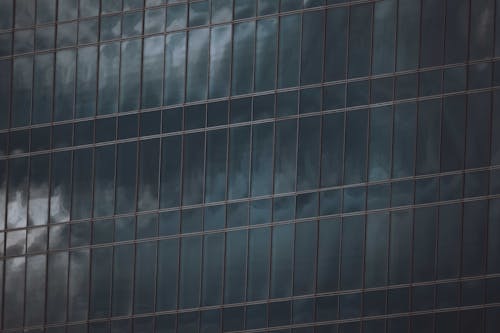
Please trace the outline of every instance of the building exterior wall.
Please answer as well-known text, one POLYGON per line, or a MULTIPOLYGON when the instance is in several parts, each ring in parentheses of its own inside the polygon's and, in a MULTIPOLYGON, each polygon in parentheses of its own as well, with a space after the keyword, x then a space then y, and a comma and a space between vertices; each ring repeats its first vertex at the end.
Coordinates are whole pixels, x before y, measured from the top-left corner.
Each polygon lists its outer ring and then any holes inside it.
POLYGON ((500 0, 210 0, 0 0, 0 318, 2 332, 124 332, 429 333, 494 333, 500 326, 500 0))

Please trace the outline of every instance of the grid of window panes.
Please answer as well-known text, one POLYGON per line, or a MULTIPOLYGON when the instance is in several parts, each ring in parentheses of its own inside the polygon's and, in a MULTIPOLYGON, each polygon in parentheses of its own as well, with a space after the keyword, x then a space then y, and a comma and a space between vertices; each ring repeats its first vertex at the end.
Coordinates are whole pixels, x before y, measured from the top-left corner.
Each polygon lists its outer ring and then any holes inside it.
POLYGON ((0 263, 1 332, 92 333, 141 332, 412 333, 494 333, 500 325, 500 0, 196 0, 0 0, 0 263))

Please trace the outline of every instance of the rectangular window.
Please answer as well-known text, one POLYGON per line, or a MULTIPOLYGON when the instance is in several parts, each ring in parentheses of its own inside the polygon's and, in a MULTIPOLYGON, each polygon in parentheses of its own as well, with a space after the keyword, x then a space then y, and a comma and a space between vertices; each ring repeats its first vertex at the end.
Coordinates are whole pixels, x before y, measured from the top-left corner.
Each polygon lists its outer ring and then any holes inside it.
POLYGON ((144 49, 142 81, 142 107, 147 108, 156 107, 162 105, 163 99, 163 77, 164 73, 163 69, 164 63, 164 57, 165 43, 164 36, 155 36, 155 37, 144 38, 144 49))

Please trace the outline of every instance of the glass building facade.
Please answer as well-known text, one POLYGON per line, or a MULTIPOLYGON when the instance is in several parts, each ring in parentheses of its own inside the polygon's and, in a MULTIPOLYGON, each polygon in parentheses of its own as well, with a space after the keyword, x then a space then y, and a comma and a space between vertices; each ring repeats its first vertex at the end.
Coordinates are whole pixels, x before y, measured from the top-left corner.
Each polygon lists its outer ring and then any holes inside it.
POLYGON ((500 325, 500 0, 150 0, 0 0, 0 319, 2 332, 93 333, 151 332, 402 333, 494 333, 500 325))

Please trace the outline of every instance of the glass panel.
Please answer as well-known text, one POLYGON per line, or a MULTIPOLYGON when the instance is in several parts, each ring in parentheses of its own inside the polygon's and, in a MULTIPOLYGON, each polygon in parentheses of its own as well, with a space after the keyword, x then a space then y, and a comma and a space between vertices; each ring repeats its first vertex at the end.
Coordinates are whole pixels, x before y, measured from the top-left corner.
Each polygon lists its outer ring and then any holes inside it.
POLYGON ((68 0, 58 4, 58 20, 60 21, 76 19, 77 17, 78 9, 77 3, 79 2, 76 0, 68 0))
POLYGON ((435 263, 436 224, 437 217, 435 208, 423 208, 415 210, 415 217, 413 232, 413 280, 419 282, 433 280, 435 273, 434 265, 429 265, 430 262, 435 263))
POLYGON ((61 222, 68 221, 69 217, 71 201, 71 163, 72 157, 71 152, 62 152, 53 154, 52 159, 51 185, 50 208, 50 218, 51 222, 61 222))
POLYGON ((297 124, 296 120, 284 120, 276 123, 275 152, 274 188, 274 193, 281 193, 295 191, 296 160, 296 141, 294 140, 291 142, 290 138, 296 137, 297 128, 297 124))
POLYGON ((479 0, 470 3, 470 25, 469 48, 469 56, 471 60, 482 59, 492 56, 493 47, 494 27, 495 20, 494 15, 494 11, 495 5, 494 1, 488 0, 479 0))
POLYGON ((26 294, 30 296, 26 298, 25 310, 26 309, 25 325, 37 325, 42 324, 44 320, 45 299, 46 255, 39 255, 27 257, 26 266, 26 294))
POLYGON ((278 18, 270 18, 257 21, 257 30, 255 58, 255 91, 262 91, 269 90, 275 87, 276 74, 277 38, 278 18))
POLYGON ((413 69, 417 67, 419 54, 418 50, 419 46, 420 7, 420 2, 411 0, 400 0, 399 3, 397 41, 397 71, 413 69))
POLYGON ((246 229, 227 233, 226 244, 226 257, 225 276, 224 303, 236 303, 244 301, 245 297, 245 284, 241 281, 245 281, 246 273, 247 242, 248 238, 246 229))
POLYGON ((231 62, 231 49, 232 45, 231 34, 231 25, 225 25, 211 28, 211 34, 210 38, 211 42, 210 47, 210 52, 209 97, 214 98, 228 96, 229 92, 229 82, 231 62))
POLYGON ((469 6, 467 0, 456 0, 458 1, 446 2, 446 32, 445 41, 446 39, 445 48, 445 64, 464 62, 467 56, 468 30, 469 30, 468 25, 463 23, 469 18, 469 6))
POLYGON ((197 26, 204 25, 208 24, 209 18, 209 1, 201 1, 199 2, 192 3, 190 4, 189 13, 189 26, 192 27, 197 26))
POLYGON ((184 4, 180 4, 182 5, 167 7, 166 31, 170 31, 182 29, 187 26, 187 6, 184 4))
POLYGON ((119 58, 120 53, 119 42, 100 45, 99 68, 99 87, 98 110, 98 114, 106 114, 118 112, 118 106, 117 102, 118 98, 119 78, 119 67, 120 63, 119 58))
POLYGON ((351 15, 349 19, 349 77, 367 76, 370 72, 371 29, 367 28, 372 26, 372 4, 366 4, 368 5, 356 6, 351 7, 351 15))
POLYGON ((56 44, 58 48, 65 47, 74 46, 76 45, 77 37, 77 26, 76 22, 70 22, 72 23, 60 24, 57 28, 57 37, 56 44))
POLYGON ((190 308, 199 306, 200 300, 201 261, 201 246, 202 240, 201 236, 196 236, 192 237, 181 238, 180 276, 179 297, 179 308, 190 308))
POLYGON ((388 264, 387 260, 388 256, 389 220, 389 215, 386 213, 367 215, 366 232, 365 259, 365 268, 364 272, 365 276, 365 286, 370 287, 383 286, 387 284, 387 270, 388 264))
POLYGON ((95 153, 95 175, 94 208, 94 216, 96 217, 113 215, 114 211, 114 198, 115 194, 114 190, 115 162, 115 147, 113 144, 112 146, 108 146, 96 148, 95 153))
POLYGON ((49 155, 31 156, 30 181, 29 208, 29 225, 38 225, 47 224, 48 216, 49 183, 49 155))
POLYGON ((252 126, 252 154, 251 195, 254 196, 267 195, 272 193, 273 148, 274 130, 274 125, 270 123, 268 124, 260 124, 252 126))
POLYGON ((183 205, 187 205, 198 204, 202 202, 203 192, 204 154, 204 139, 205 141, 204 133, 194 133, 192 134, 185 135, 184 139, 183 182, 183 199, 182 201, 183 205))
POLYGON ((56 252, 48 255, 47 294, 47 306, 46 321, 49 323, 64 322, 66 319, 67 284, 68 268, 68 252, 56 252))
POLYGON ((154 140, 140 141, 139 179, 138 196, 138 211, 158 209, 158 185, 159 173, 160 143, 159 138, 154 140))
POLYGON ((469 168, 482 167, 488 165, 490 158, 490 136, 491 136, 489 119, 491 114, 491 102, 490 93, 486 93, 470 94, 468 100, 467 120, 466 149, 466 167, 469 168))
MULTIPOLYGON (((444 19, 445 3, 440 1, 424 0, 422 3, 422 25, 420 65, 422 67, 426 67, 442 65, 443 61, 444 33, 444 19)), ((456 16, 454 12, 452 16, 456 16)))
POLYGON ((94 16, 98 15, 99 9, 99 0, 80 0, 79 14, 81 18, 82 17, 94 16))
POLYGON ((95 114, 96 106, 96 86, 97 82, 96 78, 97 66, 97 47, 93 46, 91 47, 79 48, 78 51, 77 78, 76 110, 76 118, 93 116, 95 114))
POLYGON ((292 289, 293 265, 293 252, 294 230, 294 224, 289 224, 287 225, 281 225, 274 227, 272 232, 271 273, 271 277, 270 296, 273 298, 286 297, 291 295, 292 289))
MULTIPOLYGON (((1 2, 0 3, 0 30, 8 29, 12 28, 13 20, 13 0, 6 0, 1 2)), ((38 1, 42 1, 44 0, 40 0, 38 1)))
POLYGON ((336 113, 336 114, 323 115, 322 141, 321 166, 321 186, 334 186, 340 184, 342 179, 342 168, 344 149, 344 120, 345 116, 344 113, 336 113))
POLYGON ((145 108, 160 106, 163 100, 163 86, 162 88, 163 78, 164 50, 165 46, 164 41, 164 36, 157 36, 144 39, 143 75, 142 96, 142 107, 145 108))
POLYGON ((186 58, 186 36, 185 32, 179 32, 181 33, 168 34, 166 38, 165 65, 165 69, 164 104, 167 105, 177 104, 184 101, 185 70, 186 58))
POLYGON ((250 126, 243 126, 245 127, 230 128, 229 159, 228 182, 228 198, 233 199, 247 197, 249 188, 249 176, 250 142, 250 126))
POLYGON ((478 201, 464 204, 463 218, 462 257, 462 275, 467 276, 472 276, 484 273, 485 253, 486 230, 488 214, 487 201, 478 201))
MULTIPOLYGON (((197 29, 189 31, 188 46, 187 70, 186 99, 188 101, 195 101, 205 99, 207 96, 207 85, 208 63, 208 59, 209 51, 208 47, 209 35, 209 31, 207 27, 202 29, 197 29)), ((177 80, 177 86, 179 83, 177 80)))
POLYGON ((235 24, 234 29, 233 58, 232 66, 233 64, 232 79, 232 94, 234 95, 248 93, 252 91, 253 85, 253 67, 254 59, 253 59, 255 44, 255 22, 244 22, 246 23, 235 24))
POLYGON ((232 20, 233 8, 233 1, 221 0, 212 0, 212 14, 211 12, 212 19, 212 23, 217 23, 226 22, 232 20))
POLYGON ((268 297, 269 281, 270 248, 271 242, 270 228, 260 228, 258 229, 251 229, 249 232, 248 266, 247 299, 249 301, 266 299, 268 297))
POLYGON ((15 159, 9 160, 9 176, 8 189, 9 191, 7 201, 7 228, 16 228, 25 227, 27 224, 27 214, 28 192, 28 158, 19 158, 15 159))
MULTIPOLYGON (((26 244, 26 230, 16 230, 18 231, 13 231, 6 233, 6 249, 5 254, 8 256, 17 256, 25 254, 26 244)), ((2 244, 3 242, 3 233, 2 235, 2 244)))
MULTIPOLYGON (((91 285, 89 315, 89 319, 106 317, 110 315, 110 305, 111 283, 111 272, 110 268, 112 264, 112 247, 107 247, 103 248, 96 248, 92 250, 91 285)), ((127 260, 126 266, 130 266, 130 256, 127 260)))
POLYGON ((210 202, 221 201, 225 199, 226 183, 226 168, 227 136, 227 130, 225 129, 207 132, 206 145, 207 157, 206 155, 207 162, 205 180, 205 202, 210 202))
POLYGON ((410 276, 410 246, 412 238, 411 224, 412 222, 412 216, 410 211, 400 211, 391 213, 390 239, 389 270, 389 276, 390 284, 397 284, 408 283, 410 276))
POLYGON ((34 124, 46 123, 50 121, 52 115, 53 99, 53 88, 54 54, 41 54, 35 56, 34 83, 33 109, 32 122, 34 124))
POLYGON ((370 127, 369 131, 370 135, 369 144, 369 164, 368 176, 369 180, 381 180, 390 178, 391 166, 392 142, 392 132, 393 126, 392 122, 393 114, 392 107, 381 107, 379 108, 375 108, 370 111, 370 127))
POLYGON ((181 170, 182 136, 174 136, 170 137, 162 138, 162 150, 160 196, 160 208, 180 206, 180 189, 181 185, 180 180, 181 170))
POLYGON ((279 53, 278 74, 278 87, 282 88, 294 86, 298 85, 300 58, 300 46, 301 24, 301 16, 297 14, 280 17, 279 53))
POLYGON ((325 21, 324 12, 322 11, 303 13, 303 29, 302 42, 301 46, 302 50, 301 79, 301 84, 311 84, 321 82, 323 77, 323 50, 325 21))
POLYGON ((332 81, 346 78, 347 45, 347 31, 349 19, 349 13, 347 7, 341 7, 339 8, 335 8, 329 9, 327 13, 326 36, 325 63, 325 77, 326 81, 332 81))
POLYGON ((466 105, 464 96, 452 96, 444 100, 444 107, 442 115, 441 142, 442 147, 441 152, 441 170, 446 171, 457 170, 463 168, 464 162, 464 158, 465 142, 463 133, 465 133, 466 109, 466 105))
POLYGON ((317 189, 319 184, 320 152, 320 133, 321 119, 318 115, 317 117, 310 117, 299 119, 298 149, 297 164, 297 190, 317 189))
POLYGON ((412 175, 414 170, 416 134, 416 105, 412 103, 413 104, 401 104, 396 106, 394 117, 394 132, 392 176, 395 178, 403 177, 412 175))
POLYGON ((123 14, 122 33, 122 37, 130 37, 137 36, 142 34, 143 28, 143 11, 136 11, 134 12, 127 12, 123 14))
POLYGON ((221 304, 222 300, 224 263, 224 252, 225 238, 223 233, 216 233, 218 234, 204 235, 203 265, 202 298, 202 306, 208 306, 221 304))
MULTIPOLYGON (((9 126, 10 107, 11 101, 11 90, 12 92, 11 79, 12 67, 11 60, 2 60, 0 63, 0 71, 4 74, 0 76, 0 129, 8 128, 9 126)), ((2 12, 0 9, 0 13, 2 12)))
POLYGON ((365 216, 353 216, 351 217, 345 217, 342 222, 342 228, 341 275, 341 289, 356 289, 361 287, 362 281, 363 246, 365 230, 365 216))
POLYGON ((144 33, 147 34, 163 32, 165 31, 165 22, 166 8, 162 8, 150 9, 145 11, 145 16, 144 33))
POLYGON ((368 110, 355 110, 357 111, 348 112, 345 127, 345 147, 344 182, 346 184, 359 183, 366 180, 367 139, 368 121, 368 110))
POLYGON ((175 309, 177 304, 177 289, 179 269, 178 267, 179 247, 179 239, 167 239, 159 242, 158 247, 158 275, 157 280, 158 282, 157 287, 156 310, 159 311, 175 309))
POLYGON ((14 72, 13 76, 12 113, 11 122, 12 126, 24 126, 29 124, 31 111, 32 98, 33 64, 33 56, 27 56, 14 59, 14 72))
POLYGON ((397 0, 388 0, 390 1, 376 2, 374 6, 373 48, 372 73, 377 74, 392 72, 394 71, 395 59, 395 40, 397 0))
POLYGON ((108 267, 113 267, 113 276, 112 307, 113 311, 111 315, 116 316, 130 315, 132 311, 133 284, 134 268, 131 262, 134 257, 134 244, 127 244, 125 245, 121 245, 114 247, 114 252, 113 265, 108 267))
POLYGON ((96 19, 91 19, 89 20, 81 21, 79 22, 78 33, 78 44, 82 44, 93 43, 97 42, 98 38, 98 20, 96 19))
POLYGON ((79 219, 91 217, 92 195, 92 168, 93 158, 92 149, 88 149, 80 150, 76 150, 74 154, 73 169, 73 184, 72 207, 72 211, 71 213, 72 219, 79 219))
POLYGON ((311 222, 299 223, 295 225, 295 247, 294 262, 293 295, 310 294, 314 292, 315 272, 315 266, 317 250, 317 236, 318 228, 316 220, 311 222))
POLYGON ((22 289, 18 288, 19 285, 24 285, 25 281, 25 257, 9 258, 5 260, 5 274, 4 297, 4 302, 10 306, 4 311, 3 326, 6 329, 20 327, 23 325, 24 310, 24 288, 22 289))
POLYGON ((441 117, 441 105, 440 101, 432 100, 419 103, 417 141, 416 174, 423 174, 439 172, 440 156, 440 148, 441 132, 440 134, 441 125, 440 121, 441 117))
POLYGON ((136 245, 135 271, 134 306, 134 313, 148 313, 154 311, 154 305, 156 277, 155 271, 156 269, 156 257, 157 247, 156 242, 149 242, 147 243, 141 243, 136 245))
MULTIPOLYGON (((34 24, 35 12, 35 0, 15 0, 15 28, 20 28, 30 26, 34 24)), ((8 14, 12 10, 7 3, 6 7, 8 14)), ((9 15, 12 17, 12 14, 9 15)))
POLYGON ((74 49, 69 49, 56 52, 56 62, 55 85, 55 92, 54 119, 55 121, 72 119, 73 115, 74 98, 75 92, 74 86, 75 82, 76 62, 76 53, 74 49))
POLYGON ((121 49, 122 58, 120 73, 120 112, 134 110, 139 108, 140 79, 141 73, 141 53, 142 44, 140 39, 135 39, 122 42, 121 49))
POLYGON ((89 281, 89 259, 90 257, 88 249, 70 252, 69 280, 68 311, 68 319, 72 321, 77 321, 86 320, 88 315, 89 281))
POLYGON ((123 213, 135 211, 136 173, 137 166, 136 165, 137 153, 136 155, 137 145, 135 142, 131 142, 118 145, 116 180, 116 187, 115 191, 116 195, 116 202, 115 213, 123 213))

